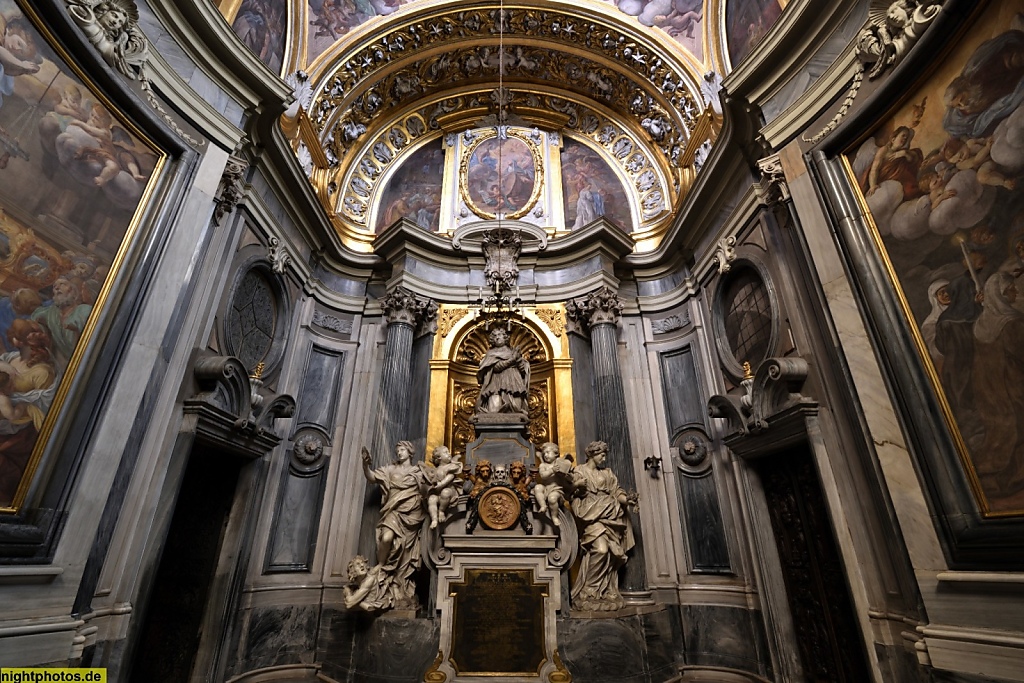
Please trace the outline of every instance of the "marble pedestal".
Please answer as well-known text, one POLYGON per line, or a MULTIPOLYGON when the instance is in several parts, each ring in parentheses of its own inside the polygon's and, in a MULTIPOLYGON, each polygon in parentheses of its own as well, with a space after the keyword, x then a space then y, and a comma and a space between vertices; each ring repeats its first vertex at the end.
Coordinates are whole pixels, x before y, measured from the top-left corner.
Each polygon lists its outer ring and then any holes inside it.
POLYGON ((438 567, 437 606, 440 616, 440 653, 424 680, 445 680, 453 682, 508 683, 529 679, 549 683, 570 680, 557 651, 557 613, 561 608, 560 576, 562 567, 549 561, 551 554, 557 551, 558 537, 550 534, 527 536, 511 532, 484 532, 472 535, 444 534, 444 546, 450 554, 448 563, 438 567), (507 585, 508 596, 501 595, 507 585))
POLYGON ((472 466, 480 460, 487 460, 496 466, 506 466, 516 460, 524 462, 529 466, 534 466, 534 446, 526 439, 528 423, 528 418, 525 414, 515 413, 479 413, 470 418, 475 430, 476 438, 466 446, 466 464, 472 466))

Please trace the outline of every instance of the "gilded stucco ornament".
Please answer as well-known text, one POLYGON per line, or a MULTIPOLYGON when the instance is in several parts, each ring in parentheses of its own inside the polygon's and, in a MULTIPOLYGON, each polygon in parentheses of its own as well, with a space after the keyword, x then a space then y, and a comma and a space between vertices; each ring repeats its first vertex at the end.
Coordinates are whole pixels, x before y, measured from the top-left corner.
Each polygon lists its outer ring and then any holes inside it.
MULTIPOLYGON (((508 115, 514 118, 517 110, 540 110, 557 112, 568 116, 564 131, 587 139, 607 151, 610 162, 619 169, 635 190, 641 208, 641 223, 657 219, 683 188, 678 169, 660 168, 657 159, 661 151, 637 133, 626 129, 581 101, 516 89, 508 89, 508 115)), ((402 163, 411 152, 413 143, 426 141, 440 134, 438 118, 452 111, 485 107, 494 114, 493 90, 480 90, 452 98, 427 100, 417 109, 380 128, 374 135, 362 138, 354 149, 354 162, 346 169, 339 169, 338 184, 346 190, 338 197, 336 209, 346 222, 361 230, 371 229, 371 211, 390 169, 402 163), (409 141, 400 149, 395 143, 404 137, 409 141)), ((444 134, 444 146, 454 147, 460 136, 467 147, 478 139, 479 131, 468 130, 461 133, 444 134)))
POLYGON ((667 154, 685 144, 686 134, 699 110, 694 94, 698 90, 694 79, 672 56, 600 18, 574 16, 567 12, 537 9, 484 12, 474 10, 458 12, 445 8, 430 16, 421 16, 370 39, 337 62, 317 90, 309 115, 339 160, 353 140, 348 123, 367 124, 383 111, 413 98, 429 96, 434 88, 479 80, 492 81, 500 66, 507 77, 562 82, 567 89, 574 89, 641 121, 663 116, 671 122, 659 144, 667 154), (555 50, 518 45, 505 51, 500 58, 497 45, 477 45, 446 51, 409 64, 406 59, 439 43, 494 41, 499 33, 499 21, 506 36, 529 35, 555 46, 555 50), (581 51, 592 54, 593 58, 580 56, 581 51))
POLYGON ((892 2, 881 2, 873 0, 868 12, 868 22, 855 39, 855 55, 857 59, 857 68, 850 88, 840 108, 835 115, 821 131, 812 137, 802 137, 805 142, 816 143, 837 128, 852 106, 862 85, 865 73, 869 80, 874 80, 901 62, 931 24, 940 11, 942 3, 933 1, 899 0, 892 2))
POLYGON ((158 101, 145 71, 150 57, 149 42, 139 25, 139 12, 134 0, 65 0, 68 13, 107 63, 128 78, 138 82, 150 106, 159 113, 165 122, 175 133, 194 146, 201 146, 205 143, 186 134, 158 101))

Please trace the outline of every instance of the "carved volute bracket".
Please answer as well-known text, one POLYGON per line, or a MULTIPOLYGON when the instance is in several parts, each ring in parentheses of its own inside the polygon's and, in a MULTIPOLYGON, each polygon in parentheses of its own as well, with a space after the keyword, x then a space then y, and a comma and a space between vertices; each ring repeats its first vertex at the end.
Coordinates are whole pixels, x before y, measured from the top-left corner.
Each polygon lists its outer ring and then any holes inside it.
POLYGON ((752 379, 743 381, 745 395, 713 395, 708 402, 708 412, 711 417, 727 420, 726 444, 740 456, 766 454, 765 443, 776 448, 796 438, 803 438, 806 431, 806 418, 816 416, 819 403, 801 393, 809 368, 806 360, 799 357, 781 358, 770 358, 761 363, 752 379))
POLYGON ((283 438, 273 431, 274 419, 293 416, 296 402, 290 395, 278 395, 267 398, 253 394, 253 384, 241 362, 236 358, 228 356, 198 358, 192 370, 199 392, 184 401, 184 413, 196 416, 196 434, 203 440, 238 454, 254 458, 260 457, 275 447, 283 438))
POLYGON ((802 137, 805 142, 815 144, 837 128, 852 106, 859 92, 866 74, 869 80, 874 80, 895 67, 902 61, 939 14, 943 2, 932 0, 872 0, 868 12, 868 21, 855 40, 855 53, 857 65, 850 88, 840 108, 824 128, 812 137, 802 137))
POLYGON ((766 206, 774 206, 787 201, 791 198, 790 192, 783 170, 779 154, 774 154, 757 161, 757 165, 762 173, 756 188, 758 199, 766 206))
POLYGON ((384 297, 379 300, 382 311, 389 325, 394 324, 405 324, 414 328, 418 327, 435 329, 438 310, 438 304, 431 299, 419 297, 406 288, 400 286, 393 289, 384 297))
POLYGON ((167 112, 156 97, 147 73, 147 67, 151 58, 149 41, 139 25, 140 17, 135 0, 64 0, 69 14, 107 64, 131 80, 138 82, 149 104, 173 131, 193 146, 202 147, 206 141, 198 140, 187 134, 167 112))
POLYGON ((214 221, 217 225, 237 207, 244 195, 244 177, 248 168, 248 163, 243 157, 232 155, 228 159, 220 181, 215 199, 216 205, 214 212, 214 221))
POLYGON ((604 324, 616 325, 620 319, 623 306, 623 302, 611 288, 605 286, 578 299, 569 300, 566 305, 566 314, 568 318, 578 329, 582 330, 604 324))

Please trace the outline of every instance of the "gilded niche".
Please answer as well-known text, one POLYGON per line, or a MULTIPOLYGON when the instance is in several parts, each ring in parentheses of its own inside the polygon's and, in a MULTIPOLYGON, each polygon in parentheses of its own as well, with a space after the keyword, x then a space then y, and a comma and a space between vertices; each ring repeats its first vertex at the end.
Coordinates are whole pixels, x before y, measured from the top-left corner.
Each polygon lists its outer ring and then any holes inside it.
POLYGON ((476 413, 480 389, 476 375, 476 370, 490 348, 489 337, 496 324, 508 332, 508 346, 517 349, 530 366, 528 398, 527 396, 528 438, 537 448, 552 438, 555 417, 552 405, 553 364, 544 345, 530 328, 514 320, 492 324, 490 331, 485 324, 478 324, 459 344, 451 369, 450 378, 453 401, 449 430, 452 452, 464 453, 467 444, 475 438, 474 428, 469 419, 476 413))

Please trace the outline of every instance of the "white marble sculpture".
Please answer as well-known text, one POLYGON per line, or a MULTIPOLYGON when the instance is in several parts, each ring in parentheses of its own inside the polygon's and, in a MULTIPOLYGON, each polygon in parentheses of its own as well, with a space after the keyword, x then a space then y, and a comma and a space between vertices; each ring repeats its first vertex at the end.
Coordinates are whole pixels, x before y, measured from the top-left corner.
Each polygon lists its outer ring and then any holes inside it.
POLYGON ((571 485, 570 473, 572 468, 571 459, 559 457, 558 445, 548 441, 541 446, 541 462, 538 467, 536 483, 533 492, 538 512, 548 516, 555 527, 560 526, 558 514, 565 499, 564 490, 571 485))
POLYGON ((573 497, 571 507, 580 529, 580 544, 584 554, 571 594, 574 609, 593 611, 607 611, 619 609, 624 605, 618 586, 618 570, 627 560, 627 553, 635 544, 626 506, 637 506, 636 494, 627 492, 619 486, 615 474, 605 466, 608 448, 606 443, 597 440, 586 447, 587 461, 572 470, 573 497))
POLYGON ((375 470, 371 468, 371 457, 366 448, 362 450, 363 473, 367 480, 380 486, 382 495, 380 520, 376 527, 377 565, 359 577, 350 576, 350 582, 357 582, 352 594, 352 607, 374 611, 392 608, 403 609, 415 609, 416 601, 413 574, 420 567, 421 558, 419 542, 420 530, 426 518, 425 497, 428 481, 422 468, 410 462, 415 449, 410 441, 400 441, 396 446, 396 461, 375 470))
POLYGON ((430 486, 427 501, 428 509, 431 521, 430 528, 434 529, 446 521, 448 508, 458 497, 462 489, 463 481, 460 477, 463 467, 457 455, 453 456, 445 445, 439 445, 432 451, 432 462, 434 469, 430 474, 432 482, 430 486))

